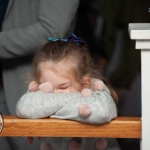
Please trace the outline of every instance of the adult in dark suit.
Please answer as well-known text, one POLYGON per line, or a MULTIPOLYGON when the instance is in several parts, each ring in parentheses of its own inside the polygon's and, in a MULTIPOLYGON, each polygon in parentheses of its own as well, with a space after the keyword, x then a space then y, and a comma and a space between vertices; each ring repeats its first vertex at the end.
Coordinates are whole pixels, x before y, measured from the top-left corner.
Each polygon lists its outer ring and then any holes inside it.
MULTIPOLYGON (((24 84, 24 79, 26 72, 30 69, 32 57, 37 50, 43 45, 47 42, 47 37, 56 37, 60 38, 67 37, 73 30, 75 21, 75 17, 79 2, 79 0, 19 0, 9 0, 2 24, 2 30, 0 33, 0 59, 2 63, 3 83, 4 87, 5 97, 10 114, 15 115, 15 110, 16 104, 22 94, 26 92, 27 88, 24 84)), ((16 142, 11 142, 8 139, 7 143, 11 143, 11 148, 16 149, 24 149, 22 148, 29 149, 26 147, 18 147, 17 144, 19 141, 12 145, 12 143, 16 142)))

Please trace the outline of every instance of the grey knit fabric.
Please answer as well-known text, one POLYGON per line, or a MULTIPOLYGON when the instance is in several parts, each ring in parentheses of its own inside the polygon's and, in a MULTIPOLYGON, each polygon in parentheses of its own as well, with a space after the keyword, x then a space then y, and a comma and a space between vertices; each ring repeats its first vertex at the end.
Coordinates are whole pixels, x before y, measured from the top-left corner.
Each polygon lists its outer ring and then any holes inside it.
MULTIPOLYGON (((51 146, 52 150, 68 150, 68 145, 70 142, 70 141, 74 140, 78 141, 81 145, 80 150, 98 150, 95 145, 97 144, 95 144, 98 139, 99 138, 68 138, 62 137, 64 138, 60 138, 56 137, 58 138, 51 138, 47 139, 47 141, 51 146)), ((112 139, 108 138, 107 140, 106 138, 107 144, 107 146, 105 150, 120 150, 120 148, 116 139, 112 139)))
POLYGON ((113 118, 117 117, 117 111, 116 106, 113 100, 107 87, 105 86, 103 91, 95 91, 92 96, 87 97, 83 97, 82 98, 81 93, 52 93, 42 93, 41 91, 33 92, 28 92, 21 97, 18 102, 16 108, 16 113, 18 117, 25 118, 42 118, 47 117, 63 119, 67 119, 74 120, 82 122, 91 123, 101 123, 110 122, 113 118), (82 104, 86 104, 91 108, 92 112, 88 117, 81 117, 78 112, 78 107, 82 104))
MULTIPOLYGON (((82 122, 94 124, 98 124, 102 123, 109 122, 114 118, 117 117, 117 111, 116 106, 113 99, 112 98, 109 89, 105 86, 103 91, 97 91, 93 92, 93 95, 88 97, 83 97, 80 92, 76 93, 42 93, 41 91, 33 92, 28 92, 23 95, 19 100, 16 107, 16 113, 18 117, 23 118, 43 118, 47 117, 63 119, 67 119, 74 120, 82 122), (87 104, 91 108, 92 112, 89 117, 81 117, 78 112, 78 107, 83 104, 87 104)), ((98 139, 99 138, 67 138, 63 137, 61 138, 51 137, 48 141, 51 146, 52 150, 67 150, 68 148, 68 144, 69 144, 71 140, 77 140, 81 145, 80 150, 97 150, 95 144, 98 139)), ((118 143, 116 139, 106 139, 107 141, 107 146, 106 150, 120 150, 118 143)))

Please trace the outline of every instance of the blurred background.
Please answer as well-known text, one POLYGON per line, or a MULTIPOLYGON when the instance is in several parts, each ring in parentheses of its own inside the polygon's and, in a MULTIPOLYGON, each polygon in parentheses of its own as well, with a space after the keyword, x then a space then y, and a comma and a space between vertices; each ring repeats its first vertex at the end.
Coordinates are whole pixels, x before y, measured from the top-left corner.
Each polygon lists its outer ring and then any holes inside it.
MULTIPOLYGON (((109 79, 119 98, 118 109, 118 116, 130 116, 141 117, 141 70, 140 50, 135 50, 135 41, 130 39, 128 31, 128 27, 129 23, 150 23, 150 14, 148 10, 150 6, 150 1, 148 0, 93 0, 80 0, 80 4, 78 9, 76 25, 75 31, 74 33, 80 37, 84 38, 87 42, 90 49, 95 62, 103 71, 105 76, 109 79)), ((122 150, 140 150, 140 139, 118 139, 120 145, 122 150)))

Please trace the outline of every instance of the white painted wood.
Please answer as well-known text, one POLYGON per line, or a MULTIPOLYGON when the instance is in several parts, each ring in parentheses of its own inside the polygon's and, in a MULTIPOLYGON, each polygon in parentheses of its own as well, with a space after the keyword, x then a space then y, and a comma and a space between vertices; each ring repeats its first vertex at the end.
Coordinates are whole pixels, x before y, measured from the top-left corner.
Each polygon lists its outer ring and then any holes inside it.
POLYGON ((129 26, 128 31, 129 29, 129 34, 131 39, 136 39, 134 40, 141 39, 150 39, 150 23, 130 23, 129 26))
POLYGON ((150 40, 136 40, 136 47, 135 45, 136 49, 150 49, 150 40))
POLYGON ((141 73, 142 77, 142 150, 146 150, 150 149, 150 49, 148 50, 141 50, 141 63, 142 75, 141 73))
POLYGON ((150 148, 150 23, 131 23, 133 24, 129 24, 129 30, 130 38, 136 40, 136 49, 141 49, 141 73, 142 97, 142 103, 141 101, 142 109, 142 145, 141 143, 142 150, 149 150, 150 148))

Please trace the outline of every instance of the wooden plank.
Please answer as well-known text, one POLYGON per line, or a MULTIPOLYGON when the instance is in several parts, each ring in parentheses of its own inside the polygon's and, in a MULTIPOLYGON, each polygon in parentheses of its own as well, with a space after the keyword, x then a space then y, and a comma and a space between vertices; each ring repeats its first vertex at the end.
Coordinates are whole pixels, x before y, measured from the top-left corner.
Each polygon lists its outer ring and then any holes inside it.
POLYGON ((140 138, 141 136, 141 118, 139 117, 119 117, 113 120, 109 123, 98 125, 87 124, 79 122, 67 120, 52 119, 48 118, 44 119, 21 119, 14 116, 3 116, 4 120, 4 127, 0 136, 30 136, 37 137, 35 136, 46 137, 95 137, 116 138, 140 138))

